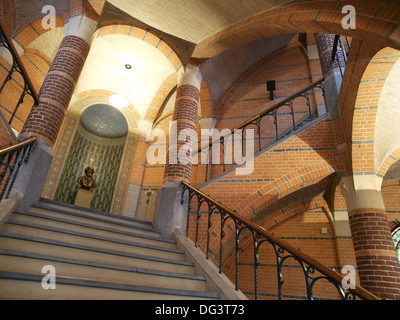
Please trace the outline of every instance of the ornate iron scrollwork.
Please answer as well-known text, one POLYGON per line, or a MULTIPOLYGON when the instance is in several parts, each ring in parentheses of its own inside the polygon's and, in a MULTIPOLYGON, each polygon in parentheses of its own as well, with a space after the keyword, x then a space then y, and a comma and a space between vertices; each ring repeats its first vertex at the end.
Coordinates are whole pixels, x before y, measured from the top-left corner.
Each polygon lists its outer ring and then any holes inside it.
MULTIPOLYGON (((366 293, 364 289, 359 293, 352 289, 344 289, 336 273, 311 259, 298 249, 297 250, 260 228, 243 218, 237 213, 225 207, 205 194, 186 183, 183 183, 182 191, 182 200, 187 190, 189 193, 189 199, 188 210, 190 210, 190 204, 195 193, 198 203, 196 225, 195 244, 197 247, 198 235, 200 205, 207 202, 208 210, 207 235, 207 247, 206 254, 208 258, 211 227, 213 226, 211 216, 216 215, 220 216, 219 267, 219 273, 222 273, 224 242, 226 234, 225 229, 229 227, 235 242, 235 288, 239 291, 239 252, 243 250, 241 246, 241 238, 249 239, 240 235, 246 230, 249 231, 254 253, 254 293, 255 299, 258 299, 259 293, 258 273, 260 265, 260 246, 264 243, 268 243, 273 249, 275 253, 278 291, 277 295, 279 300, 283 300, 283 286, 285 282, 282 271, 283 266, 288 259, 292 259, 298 263, 304 275, 307 299, 311 300, 315 299, 313 290, 316 283, 321 280, 325 280, 336 288, 341 298, 345 300, 353 300, 358 297, 363 298, 366 293), (232 221, 234 226, 227 223, 227 221, 232 221)), ((189 226, 189 213, 187 216, 187 237, 189 226)), ((374 299, 373 295, 367 295, 365 297, 374 299)), ((184 203, 183 199, 180 203, 184 203)))

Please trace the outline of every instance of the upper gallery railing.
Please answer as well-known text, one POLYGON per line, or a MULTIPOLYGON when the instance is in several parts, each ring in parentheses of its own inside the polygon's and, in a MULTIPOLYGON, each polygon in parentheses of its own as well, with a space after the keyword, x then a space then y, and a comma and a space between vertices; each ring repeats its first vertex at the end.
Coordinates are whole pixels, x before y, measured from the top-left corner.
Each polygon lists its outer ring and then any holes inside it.
POLYGON ((38 104, 39 100, 38 95, 33 85, 15 48, 10 38, 0 23, 0 56, 5 48, 10 54, 12 60, 11 67, 3 82, 0 87, 0 94, 2 94, 6 84, 12 79, 14 71, 15 72, 21 75, 23 80, 22 91, 13 109, 11 107, 12 112, 8 122, 10 126, 20 106, 23 102, 26 95, 28 95, 32 97, 34 101, 34 104, 38 104))
POLYGON ((0 202, 3 198, 7 199, 11 191, 17 176, 22 163, 28 161, 29 156, 34 143, 37 138, 35 137, 29 137, 29 138, 16 142, 10 144, 6 146, 2 146, 0 150, 0 191, 1 189, 0 198, 0 202))
MULTIPOLYGON (((344 70, 346 66, 348 57, 348 51, 347 53, 343 43, 342 38, 340 35, 336 35, 335 38, 333 46, 332 55, 331 59, 333 61, 337 60, 340 73, 342 78, 343 78, 344 74, 344 70), (340 48, 340 54, 338 48, 340 48)), ((351 46, 348 36, 345 37, 347 48, 348 46, 348 50, 350 50, 351 46)))
POLYGON ((240 236, 246 229, 251 235, 246 239, 250 238, 253 244, 254 262, 254 291, 255 299, 258 300, 258 268, 260 263, 259 250, 261 245, 267 243, 272 246, 276 261, 276 279, 278 287, 278 299, 282 301, 283 297, 282 289, 285 282, 283 277, 282 270, 285 263, 288 259, 293 259, 298 262, 303 272, 305 285, 306 289, 307 299, 311 300, 315 299, 313 290, 316 283, 321 280, 326 280, 334 286, 342 299, 353 300, 357 298, 368 300, 380 300, 378 297, 361 287, 356 285, 355 289, 343 287, 343 277, 338 273, 327 267, 294 247, 285 241, 275 236, 262 227, 251 222, 187 183, 182 181, 182 192, 181 205, 185 200, 185 193, 188 192, 188 207, 187 216, 186 235, 188 238, 190 223, 190 215, 193 197, 197 198, 197 210, 195 216, 194 237, 194 241, 196 248, 198 246, 199 228, 199 221, 201 213, 201 206, 206 204, 208 211, 207 215, 206 248, 206 258, 209 259, 210 247, 210 238, 212 223, 212 215, 219 216, 220 228, 219 235, 220 239, 219 250, 219 272, 222 273, 222 257, 224 246, 224 239, 227 228, 234 234, 235 240, 235 288, 239 291, 239 252, 241 249, 241 241, 245 240, 240 236), (233 225, 228 226, 227 221, 232 220, 233 225), (313 277, 317 270, 320 274, 313 277))
POLYGON ((205 181, 208 181, 209 175, 209 169, 213 164, 211 155, 213 146, 217 144, 222 144, 223 156, 222 164, 224 173, 226 169, 226 165, 231 164, 225 157, 226 152, 225 147, 225 142, 234 135, 239 133, 241 141, 241 146, 242 154, 244 149, 243 144, 246 140, 245 130, 250 126, 255 127, 258 137, 258 146, 257 150, 260 151, 287 135, 301 128, 304 122, 313 120, 317 112, 317 108, 312 109, 312 104, 310 99, 311 91, 317 88, 321 89, 323 94, 324 77, 298 92, 294 94, 268 109, 246 121, 233 129, 226 135, 217 140, 212 141, 207 145, 202 147, 197 150, 197 154, 206 153, 207 159, 205 181), (262 141, 262 130, 269 130, 273 132, 273 137, 269 138, 263 146, 262 141), (304 99, 305 104, 295 104, 297 99, 304 99), (272 121, 263 123, 263 119, 269 117, 272 121), (273 129, 270 129, 272 124, 273 129), (278 111, 283 110, 283 112, 278 111))

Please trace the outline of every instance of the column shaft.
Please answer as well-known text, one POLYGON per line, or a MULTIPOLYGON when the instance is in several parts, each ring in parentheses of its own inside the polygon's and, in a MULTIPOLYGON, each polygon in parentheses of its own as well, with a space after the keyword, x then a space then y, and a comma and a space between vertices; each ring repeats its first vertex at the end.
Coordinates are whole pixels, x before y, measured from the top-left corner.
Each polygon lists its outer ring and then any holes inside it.
POLYGON ((383 201, 382 196, 380 191, 372 189, 362 189, 356 190, 354 186, 353 177, 342 178, 342 192, 346 200, 348 210, 350 227, 360 282, 361 286, 383 299, 400 299, 400 266, 389 226, 389 223, 383 201))
POLYGON ((40 90, 39 95, 39 104, 33 108, 22 130, 21 136, 35 136, 52 146, 55 144, 57 137, 65 116, 68 106, 89 51, 89 46, 86 41, 76 36, 66 36, 62 43, 40 90))
POLYGON ((198 106, 200 94, 200 88, 201 78, 199 81, 199 71, 197 67, 192 66, 188 66, 181 82, 178 88, 173 117, 174 124, 170 134, 170 140, 169 151, 167 157, 167 162, 164 175, 164 182, 171 180, 191 182, 192 164, 191 158, 186 150, 194 148, 196 143, 196 128, 198 113, 198 106))

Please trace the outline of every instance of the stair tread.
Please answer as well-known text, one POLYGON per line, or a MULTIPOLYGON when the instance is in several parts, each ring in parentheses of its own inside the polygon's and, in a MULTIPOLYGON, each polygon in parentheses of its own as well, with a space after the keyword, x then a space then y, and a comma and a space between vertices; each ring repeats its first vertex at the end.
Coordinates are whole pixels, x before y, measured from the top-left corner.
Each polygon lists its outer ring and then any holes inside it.
POLYGON ((145 274, 150 275, 154 275, 177 278, 189 279, 194 280, 204 281, 206 280, 205 276, 172 272, 155 270, 135 267, 131 267, 113 264, 91 261, 87 260, 75 259, 36 253, 5 249, 0 248, 0 255, 5 255, 28 258, 35 259, 39 259, 48 261, 59 262, 85 266, 101 268, 112 270, 125 271, 145 274))
POLYGON ((13 213, 22 215, 35 217, 69 224, 79 226, 90 228, 98 230, 111 232, 123 235, 138 237, 155 241, 159 241, 161 243, 167 243, 176 244, 176 241, 168 239, 163 239, 158 237, 154 237, 147 235, 121 230, 99 226, 71 220, 57 217, 40 213, 26 212, 17 210, 13 213))
POLYGON ((12 220, 14 219, 9 219, 5 224, 11 224, 29 227, 39 229, 61 233, 71 235, 109 242, 116 243, 138 247, 156 250, 165 251, 173 253, 184 254, 184 250, 175 249, 158 246, 136 242, 113 238, 100 236, 92 234, 75 231, 70 230, 61 228, 52 227, 44 225, 34 223, 12 220))
MULTIPOLYGON (((201 291, 194 291, 163 288, 142 286, 109 282, 97 281, 83 279, 79 279, 56 276, 56 284, 63 284, 80 286, 93 287, 103 289, 110 289, 128 291, 136 291, 169 295, 188 296, 194 296, 200 298, 208 298, 219 299, 220 295, 217 293, 201 291)), ((25 280, 25 281, 42 282, 44 275, 40 275, 8 271, 0 271, 0 279, 25 280)))
POLYGON ((194 263, 189 262, 185 261, 161 258, 154 256, 145 255, 114 250, 84 245, 78 244, 62 241, 32 236, 30 236, 14 233, 0 231, 0 237, 4 237, 22 240, 29 241, 37 242, 46 244, 50 244, 59 246, 66 247, 94 252, 98 252, 103 253, 115 255, 141 259, 152 261, 167 263, 183 265, 190 266, 194 266, 194 263))
POLYGON ((123 220, 134 222, 142 223, 147 225, 152 226, 152 223, 148 221, 135 218, 118 215, 103 211, 78 206, 71 204, 59 202, 58 201, 44 198, 40 198, 39 200, 40 201, 34 205, 39 204, 39 202, 45 202, 46 203, 57 205, 61 207, 76 209, 88 212, 93 213, 99 214, 108 217, 117 218, 123 220))
MULTIPOLYGON (((78 213, 65 210, 43 206, 39 204, 32 204, 31 207, 45 210, 52 211, 77 217, 88 219, 99 221, 111 224, 127 227, 134 229, 142 230, 152 232, 156 234, 160 234, 161 233, 153 229, 149 226, 149 227, 140 226, 125 222, 115 221, 106 218, 114 218, 119 219, 122 217, 108 216, 104 217, 98 216, 100 217, 95 217, 82 213, 78 213)), ((134 221, 128 220, 128 222, 132 222, 134 221)))

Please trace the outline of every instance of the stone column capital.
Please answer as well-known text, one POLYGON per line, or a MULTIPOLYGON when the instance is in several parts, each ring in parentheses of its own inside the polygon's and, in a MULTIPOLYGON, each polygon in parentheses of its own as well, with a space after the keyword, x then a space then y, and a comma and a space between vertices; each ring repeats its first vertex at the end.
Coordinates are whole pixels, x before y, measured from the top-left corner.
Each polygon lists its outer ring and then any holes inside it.
POLYGON ((383 200, 380 188, 378 189, 377 185, 372 180, 374 179, 366 179, 356 176, 350 176, 341 178, 340 184, 341 192, 346 201, 347 205, 348 211, 349 212, 359 209, 369 208, 373 208, 385 210, 385 206, 383 200))
POLYGON ((187 64, 184 68, 182 68, 180 72, 178 74, 178 87, 186 85, 190 85, 195 87, 200 90, 201 83, 203 79, 203 76, 200 68, 191 64, 187 64))
POLYGON ((89 46, 91 43, 92 36, 97 26, 98 22, 82 14, 71 17, 65 25, 64 37, 73 36, 79 37, 85 41, 89 46))

